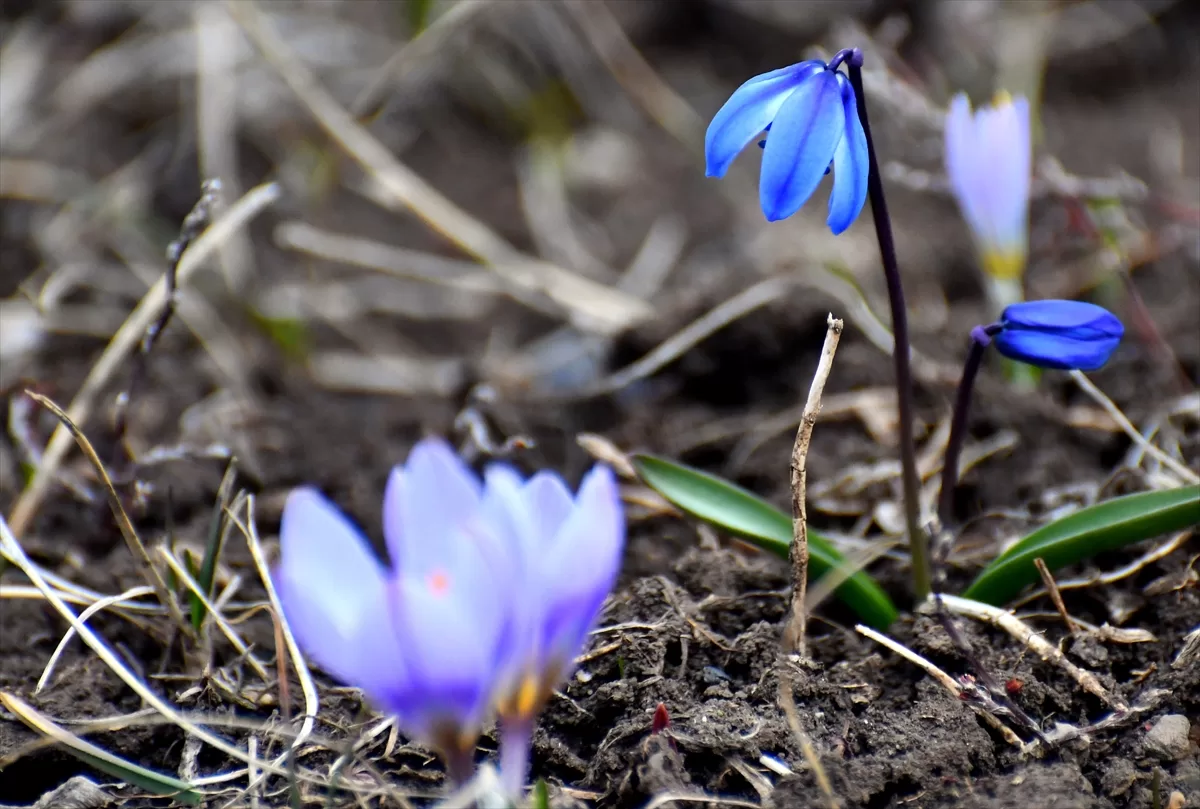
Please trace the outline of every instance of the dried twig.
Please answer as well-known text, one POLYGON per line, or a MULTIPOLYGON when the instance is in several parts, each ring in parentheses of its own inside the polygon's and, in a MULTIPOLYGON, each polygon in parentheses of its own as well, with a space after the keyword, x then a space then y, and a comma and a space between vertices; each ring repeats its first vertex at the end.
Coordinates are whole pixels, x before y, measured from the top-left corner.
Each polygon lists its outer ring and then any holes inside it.
POLYGON ((1051 572, 1041 557, 1034 558, 1034 563, 1037 568, 1051 600, 1064 622, 1068 631, 1073 635, 1077 633, 1078 627, 1066 608, 1060 592, 1051 572))
MULTIPOLYGON (((1192 530, 1185 530, 1177 533, 1169 540, 1152 548, 1129 563, 1117 569, 1084 577, 1056 582, 1056 586, 1059 591, 1072 590, 1111 584, 1136 574, 1147 566, 1164 558, 1179 549, 1192 535, 1192 530)), ((1014 609, 1049 594, 1046 590, 1039 589, 1023 596, 1013 603, 1014 609)))
POLYGON ((1093 674, 1072 663, 1062 652, 1014 615, 1006 610, 969 599, 943 594, 940 598, 947 608, 954 613, 982 621, 1002 629, 1025 645, 1045 662, 1058 665, 1081 687, 1118 711, 1128 710, 1128 706, 1124 701, 1110 693, 1093 674))
MULTIPOLYGON (((165 275, 165 295, 158 317, 149 324, 141 341, 139 352, 133 359, 127 387, 116 396, 113 428, 119 454, 122 450, 128 451, 125 445, 128 422, 128 407, 133 396, 137 391, 147 370, 149 357, 160 335, 169 323, 176 310, 178 285, 178 269, 183 254, 210 224, 215 210, 220 201, 221 183, 219 179, 213 178, 202 182, 200 198, 184 219, 177 239, 169 244, 166 252, 168 265, 165 275)), ((117 458, 113 463, 118 463, 124 459, 117 458)))
POLYGON ((980 691, 968 678, 961 684, 933 663, 916 652, 885 635, 862 624, 855 626, 856 631, 884 646, 920 667, 946 689, 952 696, 965 702, 980 716, 1003 736, 1007 742, 1018 748, 1025 749, 1025 743, 992 712, 987 708, 984 701, 977 698, 980 691))
POLYGON ((812 380, 792 451, 790 480, 792 493, 793 539, 791 550, 792 582, 793 592, 791 614, 783 634, 782 644, 784 651, 797 653, 803 657, 806 653, 806 596, 809 559, 806 502, 806 464, 813 430, 821 408, 821 398, 845 323, 830 313, 827 317, 827 331, 817 367, 812 380))

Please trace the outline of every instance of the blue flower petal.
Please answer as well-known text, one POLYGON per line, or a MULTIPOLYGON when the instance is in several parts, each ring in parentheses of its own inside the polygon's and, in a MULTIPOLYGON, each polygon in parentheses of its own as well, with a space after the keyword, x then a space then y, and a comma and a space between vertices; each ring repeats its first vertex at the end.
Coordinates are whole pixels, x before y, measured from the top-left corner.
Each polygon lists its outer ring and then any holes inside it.
POLYGON ((869 158, 865 132, 858 116, 854 91, 847 77, 841 73, 837 73, 836 78, 841 94, 845 120, 843 136, 835 149, 833 161, 834 183, 829 202, 829 212, 827 223, 835 235, 842 233, 852 224, 863 208, 867 195, 869 167, 869 158))
POLYGON ((706 177, 723 177, 732 161, 762 132, 769 127, 780 108, 794 89, 813 73, 824 70, 824 63, 812 60, 765 73, 748 80, 735 91, 713 118, 706 132, 705 145, 706 177))
POLYGON ((386 707, 386 695, 396 681, 405 679, 404 657, 388 608, 388 575, 357 528, 334 505, 311 487, 301 487, 289 494, 283 512, 280 533, 281 558, 272 576, 285 618, 302 650, 321 668, 345 684, 360 688, 380 707, 386 707))
POLYGON ((1123 337, 1124 328, 1119 319, 1102 307, 1083 302, 1064 300, 1044 300, 1013 304, 1005 309, 1000 320, 1004 329, 993 338, 997 349, 1008 358, 1044 368, 1064 370, 1096 370, 1105 364, 1123 337))
POLYGON ((809 76, 789 95, 776 114, 764 153, 760 181, 760 203, 768 221, 776 221, 792 215, 806 202, 820 182, 834 155, 835 150, 843 135, 845 114, 834 72, 823 70, 809 76))

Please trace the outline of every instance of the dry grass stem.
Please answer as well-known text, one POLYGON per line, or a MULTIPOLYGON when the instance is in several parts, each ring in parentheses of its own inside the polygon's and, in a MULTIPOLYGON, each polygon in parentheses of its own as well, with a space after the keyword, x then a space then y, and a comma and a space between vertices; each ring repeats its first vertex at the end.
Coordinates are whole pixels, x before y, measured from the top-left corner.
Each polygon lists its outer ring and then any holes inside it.
MULTIPOLYGON (((85 423, 92 410, 95 399, 136 346, 144 332, 159 314, 167 296, 167 280, 161 279, 148 291, 111 340, 92 368, 65 413, 76 425, 85 423)), ((187 250, 180 261, 177 273, 177 286, 183 286, 217 246, 280 197, 280 187, 274 182, 256 186, 229 208, 187 250)), ((8 519, 10 528, 17 536, 24 533, 57 473, 72 443, 70 432, 65 426, 60 426, 54 432, 44 451, 42 463, 15 503, 8 519)))
POLYGON ((614 393, 641 379, 650 376, 723 327, 780 298, 793 287, 792 278, 774 277, 761 281, 718 305, 665 340, 641 358, 610 375, 584 388, 559 394, 541 394, 537 397, 542 401, 573 400, 598 397, 614 393))
POLYGON ((319 706, 319 701, 315 684, 292 632, 283 617, 283 612, 257 531, 254 515, 255 497, 251 495, 246 498, 245 522, 240 521, 236 515, 229 514, 230 518, 244 534, 255 564, 282 632, 305 699, 305 715, 300 729, 290 748, 295 749, 312 733, 319 706))
POLYGON ((572 322, 582 329, 615 334, 652 314, 649 306, 638 299, 548 263, 524 256, 496 233, 450 201, 419 176, 402 164, 320 85, 315 75, 297 58, 256 3, 246 0, 226 3, 228 11, 326 131, 350 155, 365 168, 384 189, 437 232, 486 265, 516 288, 547 296, 571 313, 572 322))
POLYGON ((1136 445, 1172 471, 1184 482, 1193 484, 1200 483, 1200 477, 1180 461, 1153 444, 1136 429, 1116 404, 1105 394, 1080 370, 1071 370, 1070 376, 1082 390, 1102 407, 1120 426, 1125 433, 1136 445))
POLYGON ((177 578, 206 608, 206 618, 213 620, 229 642, 246 661, 263 683, 269 683, 271 679, 264 666, 253 654, 247 645, 221 612, 218 606, 205 594, 204 590, 187 570, 164 545, 157 550, 177 578))
MULTIPOLYGON (((161 698, 130 670, 115 652, 78 617, 46 582, 39 570, 27 556, 4 519, 0 517, 0 546, 6 550, 8 557, 42 593, 55 610, 76 632, 83 641, 117 677, 145 702, 186 733, 193 735, 237 761, 248 762, 248 755, 233 744, 203 728, 180 713, 161 698)), ((260 761, 255 764, 275 775, 288 776, 288 770, 274 764, 260 761)), ((300 774, 308 780, 315 781, 311 776, 300 774)))
POLYGON ((783 633, 782 645, 785 652, 794 652, 803 657, 806 653, 806 626, 807 608, 806 597, 809 559, 806 496, 806 482, 807 458, 813 430, 821 408, 821 399, 832 365, 845 323, 830 313, 827 317, 827 330, 816 370, 810 386, 791 456, 790 482, 792 495, 793 539, 790 551, 793 589, 791 612, 783 633))
MULTIPOLYGON (((86 608, 79 616, 80 622, 86 622, 95 614, 112 605, 138 598, 155 593, 154 588, 145 585, 125 590, 125 592, 96 601, 86 608)), ((36 695, 44 689, 52 676, 55 667, 75 633, 74 628, 68 628, 47 663, 32 693, 36 695)))
POLYGON ((26 390, 27 395, 54 414, 75 440, 86 457, 92 465, 106 492, 110 508, 131 554, 140 564, 140 570, 179 630, 189 639, 195 639, 195 634, 189 622, 185 619, 177 602, 134 528, 108 473, 90 442, 78 427, 58 405, 48 398, 26 390))

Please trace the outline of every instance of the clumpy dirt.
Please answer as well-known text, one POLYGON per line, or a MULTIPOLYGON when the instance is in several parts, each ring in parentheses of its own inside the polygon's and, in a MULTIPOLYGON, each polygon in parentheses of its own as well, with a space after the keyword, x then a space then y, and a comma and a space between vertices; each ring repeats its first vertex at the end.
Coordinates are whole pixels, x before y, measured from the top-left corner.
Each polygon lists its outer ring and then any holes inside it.
MULTIPOLYGON (((1130 644, 1068 633, 1046 598, 1021 605, 1030 623, 1119 698, 1146 711, 1029 757, 917 667, 854 631, 854 615, 836 601, 822 603, 810 625, 809 661, 780 658, 778 640, 789 597, 786 563, 676 518, 639 515, 633 490, 624 573, 579 669, 545 711, 534 742, 533 777, 546 779, 554 806, 633 809, 670 795, 786 809, 829 805, 780 700, 785 688, 841 807, 1150 807, 1200 803, 1200 663, 1173 664, 1200 618, 1199 538, 1114 583, 1063 592, 1068 612, 1084 623, 1150 631, 1154 640, 1130 644), (1190 739, 1181 756, 1166 756, 1148 740, 1155 722, 1167 714, 1189 717, 1190 739), (670 723, 652 735, 651 719, 662 706, 670 723)), ((298 483, 317 484, 376 538, 385 475, 423 433, 449 433, 468 404, 500 435, 533 439, 514 459, 527 470, 552 467, 574 481, 592 461, 575 437, 597 432, 622 450, 651 450, 723 474, 786 507, 793 424, 760 436, 755 431, 804 399, 830 312, 846 306, 801 278, 794 290, 709 337, 654 374, 611 397, 538 399, 542 379, 515 384, 488 359, 560 327, 562 321, 504 299, 472 319, 372 311, 334 323, 308 314, 302 351, 265 327, 256 306, 284 283, 356 279, 341 266, 280 248, 274 227, 289 220, 439 255, 456 254, 419 222, 364 201, 358 173, 281 88, 263 84, 264 109, 250 103, 236 138, 243 189, 272 176, 285 178, 285 200, 248 230, 253 283, 232 296, 213 272, 182 292, 209 300, 242 365, 235 385, 177 319, 162 336, 133 405, 129 442, 140 453, 186 441, 228 444, 242 461, 238 485, 256 496, 258 529, 271 550, 284 495, 298 483), (305 359, 321 350, 461 359, 463 378, 439 394, 349 392, 318 383, 305 359), (189 426, 200 401, 209 423, 201 438, 189 426), (480 404, 474 385, 488 383, 496 395, 480 404)), ((572 192, 585 245, 617 268, 631 263, 649 224, 668 212, 687 226, 682 257, 652 301, 657 317, 616 337, 589 377, 619 370, 766 274, 829 249, 820 209, 764 232, 753 196, 713 185, 689 150, 643 114, 582 42, 566 58, 550 45, 562 30, 487 20, 415 78, 406 73, 370 124, 372 133, 429 182, 520 249, 537 254, 546 235, 524 213, 515 164, 525 153, 524 121, 570 86, 567 123, 581 136, 614 135, 641 159, 632 176, 572 192), (547 90, 515 113, 495 100, 516 85, 479 82, 474 65, 547 90)), ((1152 25, 1132 28, 1108 44, 1054 55, 1044 86, 1044 149, 1083 177, 1127 171, 1150 183, 1150 199, 1125 211, 1152 246, 1132 257, 1131 285, 1156 327, 1149 330, 1115 278, 1093 288, 1087 268, 1103 262, 1097 239, 1078 228, 1070 200, 1042 197, 1033 205, 1030 295, 1093 296, 1130 323, 1129 339, 1094 380, 1140 427, 1200 381, 1200 252, 1197 248, 1198 18, 1188 4, 1175 4, 1152 25)), ((0 295, 36 295, 64 263, 95 268, 64 304, 116 318, 107 329, 59 322, 4 383, 9 407, 32 384, 65 406, 144 287, 129 285, 124 260, 153 262, 195 200, 194 99, 180 100, 180 78, 157 82, 150 71, 138 90, 65 109, 27 105, 44 136, 0 145, 0 159, 56 161, 105 186, 35 199, 0 193, 0 295), (65 202, 78 220, 49 245, 39 235, 65 202)), ((1066 506, 1151 485, 1146 472, 1120 469, 1131 445, 1065 375, 1046 374, 1036 393, 1014 393, 992 367, 980 379, 971 426, 974 442, 1012 435, 1009 447, 966 473, 954 504, 965 527, 949 564, 947 592, 959 592, 1004 542, 1066 506)), ((180 728, 143 718, 141 700, 75 638, 42 692, 33 689, 67 627, 46 603, 26 596, 25 579, 11 568, 0 577, 0 686, 66 727, 131 714, 122 727, 87 735, 106 750, 161 772, 209 777, 241 766, 210 749, 192 750, 180 728)), ((651 65, 704 116, 747 76, 794 61, 802 45, 842 38, 849 11, 722 0, 688 3, 610 4, 651 65)), ((921 445, 947 413, 968 328, 989 318, 963 226, 948 199, 889 183, 917 349, 937 370, 916 384, 921 445)), ((278 681, 260 682, 228 644, 215 641, 207 668, 155 616, 136 623, 102 612, 88 621, 130 668, 165 699, 207 718, 253 723, 261 757, 280 754, 289 737, 276 731, 303 709, 293 674, 284 707, 278 681)), ((1043 729, 1103 721, 1112 709, 1000 630, 956 620, 974 659, 967 659, 933 614, 906 612, 887 633, 954 676, 990 674, 1043 729)), ((55 485, 20 542, 36 563, 69 581, 108 595, 145 583, 101 497, 88 502, 55 485)), ((44 91, 61 86, 85 60, 129 34, 192 25, 150 4, 81 1, 0 10, 0 42, 37 27, 50 38, 44 91)), ((149 543, 203 544, 224 463, 184 459, 139 470, 140 493, 123 486, 139 534, 149 543)), ((28 748, 39 736, 0 708, 0 806, 29 805, 76 774, 110 780, 58 747, 28 748)), ((858 23, 882 39, 891 70, 944 104, 927 8, 884 2, 857 5, 858 23), (894 51, 895 19, 915 27, 894 51)), ((895 433, 851 412, 818 423, 809 460, 810 486, 895 458, 895 433)), ((404 36, 390 5, 358 1, 305 6, 325 32, 331 8, 347 11, 361 62, 326 78, 347 105, 404 36)), ((435 794, 444 779, 432 756, 384 733, 367 743, 354 778, 382 778, 400 793, 435 794)), ((813 500, 809 515, 822 529, 876 537, 898 495, 894 478, 813 500)), ((275 637, 247 546, 235 531, 224 553, 219 584, 241 579, 231 609, 260 660, 274 661, 275 637)), ((302 765, 322 774, 370 720, 355 695, 320 677, 319 743, 304 751, 302 765)), ((849 319, 826 398, 876 391, 891 385, 891 363, 849 319)), ((874 115, 884 158, 937 172, 940 142, 896 113, 874 115)), ((832 246, 878 312, 886 310, 867 216, 832 246)), ((111 381, 84 427, 103 459, 119 457, 108 414, 128 368, 111 381)), ((22 486, 18 430, 0 437, 0 510, 9 515, 22 486)), ((907 557, 897 550, 869 567, 900 606, 909 609, 907 557)), ((1193 469, 1200 469, 1200 414, 1165 437, 1193 469)), ((1152 546, 1149 542, 1060 573, 1061 580, 1123 567, 1152 546)), ((113 788, 121 806, 165 806, 131 788, 113 788)), ((287 806, 286 782, 274 778, 259 805, 287 806)), ((76 453, 63 471, 95 490, 95 478, 76 453)), ((54 421, 35 411, 28 432, 44 442, 54 421)), ((302 793, 309 805, 355 805, 317 790, 302 793)), ((205 805, 236 805, 244 777, 205 805)), ((244 746, 246 729, 222 730, 244 746)))

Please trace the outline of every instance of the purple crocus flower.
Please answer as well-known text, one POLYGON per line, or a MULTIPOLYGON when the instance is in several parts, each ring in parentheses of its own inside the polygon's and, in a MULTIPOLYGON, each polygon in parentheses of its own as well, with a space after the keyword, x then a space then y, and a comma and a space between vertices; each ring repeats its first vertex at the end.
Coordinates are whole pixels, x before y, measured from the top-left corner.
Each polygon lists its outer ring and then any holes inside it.
POLYGON ((1024 271, 1027 255, 1027 224, 1030 192, 1032 151, 1028 100, 1023 97, 1013 98, 1002 92, 997 94, 992 106, 972 111, 968 97, 961 92, 952 99, 945 122, 945 164, 951 187, 972 233, 986 273, 993 279, 1004 281, 1018 280, 1024 271))
POLYGON ((383 502, 384 534, 392 565, 380 564, 360 531, 316 490, 306 486, 292 491, 285 505, 280 533, 281 559, 274 577, 284 615, 303 650, 323 669, 342 682, 361 689, 376 708, 396 716, 407 735, 439 748, 453 777, 460 779, 470 774, 475 741, 488 714, 497 670, 508 654, 511 602, 517 582, 495 573, 508 563, 509 550, 481 516, 483 497, 481 483, 445 442, 432 437, 415 445, 405 465, 392 471, 383 502))
POLYGON ((842 233, 857 218, 866 200, 869 165, 866 136, 858 115, 854 91, 846 75, 822 61, 810 60, 753 77, 738 88, 712 119, 705 136, 706 176, 722 178, 737 155, 767 130, 760 176, 760 203, 767 220, 776 221, 791 216, 808 200, 832 165, 834 176, 827 223, 835 235, 842 233))
POLYGON ((1014 304, 1007 307, 1002 314, 998 329, 992 338, 995 346, 1004 357, 1048 369, 1091 371, 1103 367, 1124 335, 1124 327, 1117 317, 1102 307, 1089 303, 1070 300, 1041 300, 1014 304))
POLYGON ((505 573, 520 583, 514 602, 513 642, 499 678, 496 703, 501 723, 501 775, 507 789, 515 795, 524 784, 534 719, 557 686, 570 674, 618 573, 623 550, 625 526, 618 488, 612 471, 599 465, 586 474, 575 498, 555 474, 540 471, 526 482, 509 467, 496 465, 486 470, 483 511, 488 523, 498 529, 509 546, 520 550, 505 573))
POLYGON ((502 734, 502 765, 506 786, 515 794, 523 787, 534 720, 555 687, 569 674, 618 572, 624 540, 624 518, 613 472, 599 465, 587 474, 575 498, 554 473, 540 472, 526 482, 508 466, 492 465, 483 484, 445 441, 431 437, 415 445, 405 465, 392 470, 384 497, 383 525, 391 566, 378 562, 358 529, 313 488, 302 487, 288 497, 281 528, 281 560, 274 577, 285 616, 301 647, 319 666, 344 683, 357 687, 380 709, 395 715, 406 734, 439 748, 453 777, 461 781, 471 773, 474 744, 493 707, 507 724, 502 734))

